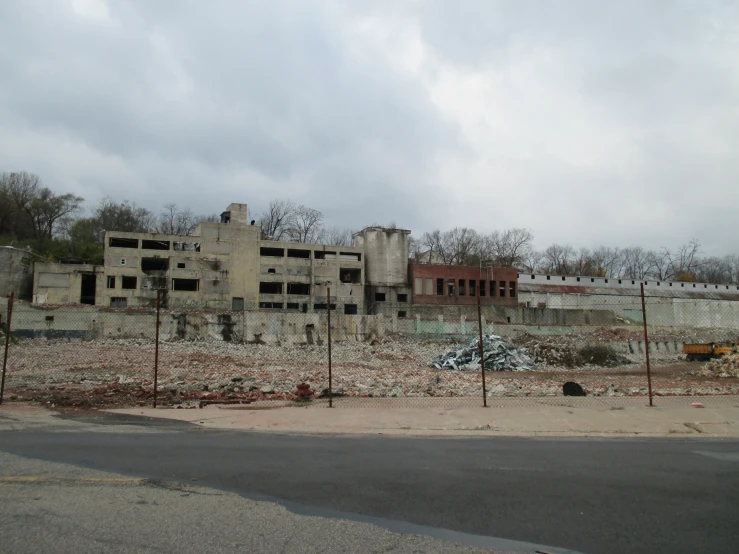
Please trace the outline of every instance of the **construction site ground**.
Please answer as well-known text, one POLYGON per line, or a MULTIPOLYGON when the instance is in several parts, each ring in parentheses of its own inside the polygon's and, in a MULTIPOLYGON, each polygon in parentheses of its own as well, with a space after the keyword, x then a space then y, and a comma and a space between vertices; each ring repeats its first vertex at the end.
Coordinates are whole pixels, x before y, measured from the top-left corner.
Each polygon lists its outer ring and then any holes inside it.
MULTIPOLYGON (((240 344, 217 341, 167 341, 161 343, 158 374, 159 398, 162 405, 191 406, 206 402, 238 402, 295 401, 298 384, 307 383, 314 402, 328 395, 328 358, 326 345, 290 345, 240 344)), ((98 407, 150 406, 154 387, 154 342, 147 339, 64 340, 22 339, 11 343, 6 388, 6 401, 35 402, 50 406, 98 407)), ((347 341, 333 344, 333 394, 347 404, 366 399, 389 398, 399 405, 430 397, 441 403, 458 398, 472 406, 482 400, 481 372, 430 368, 429 362, 465 341, 456 340, 417 340, 396 336, 370 342, 347 341)), ((520 341, 537 359, 535 371, 487 371, 486 380, 488 397, 522 401, 543 397, 562 397, 562 385, 569 380, 580 384, 590 398, 643 397, 649 392, 643 353, 631 352, 627 337, 614 336, 601 343, 613 345, 632 363, 610 367, 583 365, 570 367, 549 363, 552 351, 566 354, 592 338, 567 336, 542 338, 532 347, 530 337, 520 341)), ((739 395, 739 378, 705 372, 706 362, 685 362, 674 347, 652 354, 652 390, 657 397, 676 396, 739 395)))

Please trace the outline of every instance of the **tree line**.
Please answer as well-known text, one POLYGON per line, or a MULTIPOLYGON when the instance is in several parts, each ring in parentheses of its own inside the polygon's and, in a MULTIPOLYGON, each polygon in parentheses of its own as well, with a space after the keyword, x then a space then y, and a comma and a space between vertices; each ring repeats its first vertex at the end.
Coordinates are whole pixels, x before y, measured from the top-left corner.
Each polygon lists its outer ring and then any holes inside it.
MULTIPOLYGON (((699 241, 693 240, 675 249, 646 250, 638 246, 623 248, 602 246, 592 249, 553 244, 541 251, 533 247, 534 234, 530 229, 516 228, 484 234, 465 227, 456 227, 448 231, 434 230, 409 239, 409 256, 415 262, 454 265, 478 265, 516 268, 521 272, 571 276, 578 275, 641 280, 680 281, 739 284, 739 256, 703 257, 699 241)), ((175 235, 190 235, 200 222, 219 221, 217 214, 197 214, 188 208, 169 203, 157 214, 135 204, 106 197, 93 206, 87 215, 83 214, 84 198, 71 194, 58 194, 43 185, 38 176, 27 172, 0 173, 0 244, 28 247, 52 262, 65 257, 77 257, 96 264, 102 263, 105 230, 128 232, 152 232, 175 235)), ((258 219, 263 239, 281 241, 347 246, 352 244, 353 229, 326 226, 323 213, 310 207, 279 199, 271 201, 258 219)), ((397 227, 392 223, 385 227, 397 227)))
POLYGON ((517 228, 485 234, 479 233, 473 229, 457 227, 447 231, 436 230, 424 233, 418 238, 412 238, 410 242, 410 258, 422 263, 436 263, 452 265, 480 265, 498 267, 515 267, 521 272, 570 276, 585 276, 641 280, 680 281, 732 284, 739 284, 739 256, 709 257, 701 256, 701 245, 696 239, 676 248, 662 248, 658 250, 647 250, 638 246, 624 248, 603 246, 591 249, 585 248, 576 249, 570 245, 553 244, 542 250, 536 250, 533 246, 534 235, 530 229, 517 228))

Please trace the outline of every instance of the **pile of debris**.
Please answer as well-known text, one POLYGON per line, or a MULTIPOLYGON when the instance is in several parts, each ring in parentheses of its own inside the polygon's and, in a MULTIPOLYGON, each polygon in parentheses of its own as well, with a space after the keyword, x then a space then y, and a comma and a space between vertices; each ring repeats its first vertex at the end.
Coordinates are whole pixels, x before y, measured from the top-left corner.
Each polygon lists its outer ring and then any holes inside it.
POLYGON ((715 359, 706 364, 706 365, 700 372, 701 375, 712 377, 732 377, 739 378, 739 354, 731 354, 715 359))
POLYGON ((512 341, 518 346, 526 349, 537 366, 552 367, 564 367, 571 368, 583 365, 583 361, 577 352, 577 347, 574 337, 563 336, 549 337, 535 336, 524 332, 512 341))
MULTIPOLYGON (((506 345, 499 335, 483 335, 483 353, 485 369, 493 371, 530 371, 535 369, 534 364, 526 349, 511 347, 506 345)), ((457 349, 442 355, 437 359, 429 362, 429 366, 439 369, 465 370, 469 371, 480 370, 480 360, 479 339, 475 338, 467 345, 460 345, 457 349)))

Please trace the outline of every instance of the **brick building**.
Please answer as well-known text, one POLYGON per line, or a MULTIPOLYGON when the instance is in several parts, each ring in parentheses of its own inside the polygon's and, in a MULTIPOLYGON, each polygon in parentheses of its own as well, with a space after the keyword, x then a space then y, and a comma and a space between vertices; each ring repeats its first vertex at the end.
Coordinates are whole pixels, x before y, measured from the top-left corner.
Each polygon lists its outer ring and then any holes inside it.
POLYGON ((414 305, 476 305, 478 289, 482 305, 504 305, 513 306, 517 304, 518 272, 512 268, 483 268, 472 266, 463 266, 410 263, 409 268, 410 281, 412 285, 412 301, 414 305))

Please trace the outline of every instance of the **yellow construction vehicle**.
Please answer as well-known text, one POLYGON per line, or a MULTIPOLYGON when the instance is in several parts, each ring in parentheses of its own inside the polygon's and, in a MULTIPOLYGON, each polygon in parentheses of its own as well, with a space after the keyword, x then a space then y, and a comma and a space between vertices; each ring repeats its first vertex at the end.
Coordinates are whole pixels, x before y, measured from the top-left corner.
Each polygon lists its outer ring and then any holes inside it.
POLYGON ((683 351, 688 361, 707 361, 711 359, 720 357, 727 354, 737 352, 737 343, 711 343, 705 343, 683 344, 683 351))

